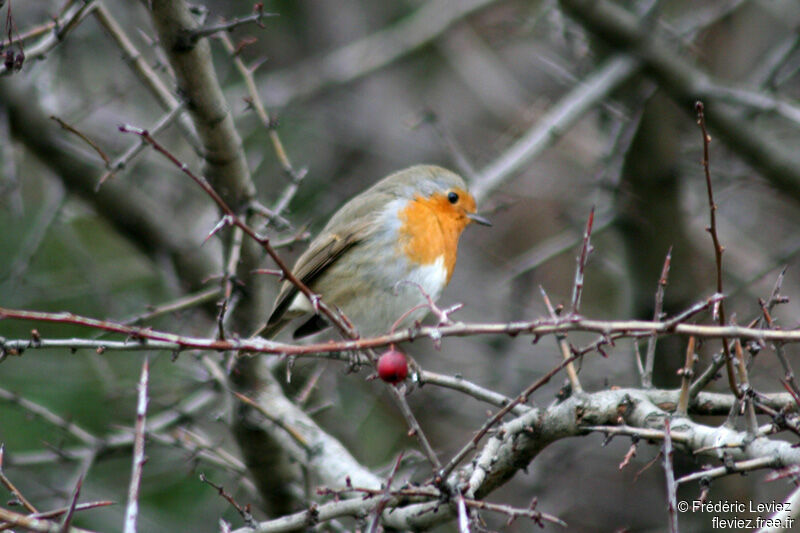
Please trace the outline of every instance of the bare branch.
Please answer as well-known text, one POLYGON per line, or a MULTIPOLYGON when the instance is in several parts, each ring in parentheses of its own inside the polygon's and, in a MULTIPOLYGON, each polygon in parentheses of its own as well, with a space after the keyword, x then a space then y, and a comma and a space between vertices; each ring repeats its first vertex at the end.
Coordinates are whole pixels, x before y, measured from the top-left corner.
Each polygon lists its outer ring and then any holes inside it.
MULTIPOLYGON (((662 314, 663 310, 664 292, 667 283, 671 261, 672 247, 670 247, 666 256, 658 284, 655 299, 654 312, 653 321, 659 321, 663 318, 662 314)), ((648 340, 645 358, 644 372, 642 378, 642 383, 644 387, 652 387, 653 367, 654 367, 656 344, 656 337, 651 337, 648 340)))
POLYGON ((257 6, 252 14, 241 17, 236 17, 230 20, 223 21, 215 24, 211 24, 194 30, 190 33, 190 38, 195 41, 222 32, 229 32, 238 27, 253 23, 262 29, 264 27, 262 22, 265 17, 273 17, 279 14, 264 12, 262 4, 257 4, 257 6))
POLYGON ((670 419, 666 418, 664 421, 664 437, 662 449, 662 456, 666 481, 667 505, 670 533, 678 533, 678 528, 677 487, 674 475, 673 464, 673 450, 671 438, 670 419))
POLYGON ((696 358, 695 347, 696 338, 690 335, 687 347, 684 367, 681 371, 681 383, 680 396, 676 410, 676 414, 680 416, 686 416, 690 398, 689 389, 693 374, 693 370, 696 358))
POLYGON ((346 360, 345 356, 335 353, 377 348, 421 338, 442 338, 454 336, 491 335, 525 335, 540 337, 579 331, 599 333, 611 340, 627 338, 645 338, 652 335, 674 335, 707 339, 734 338, 764 342, 800 343, 800 330, 774 330, 734 325, 725 326, 681 323, 676 324, 671 320, 657 322, 641 320, 597 320, 573 317, 504 323, 461 323, 432 327, 426 326, 375 337, 297 345, 257 338, 220 340, 186 336, 139 326, 131 326, 111 321, 100 320, 64 312, 56 313, 0 308, 0 318, 19 320, 72 324, 129 336, 129 341, 107 341, 92 339, 67 339, 49 341, 43 338, 35 343, 30 340, 2 340, 0 347, 5 349, 5 356, 18 355, 20 351, 50 347, 99 348, 132 351, 148 349, 234 351, 299 356, 311 356, 315 354, 329 354, 329 358, 346 360))
POLYGON ((479 202, 486 198, 490 192, 498 187, 539 153, 549 146, 587 112, 592 109, 615 89, 629 79, 637 70, 638 64, 635 59, 621 54, 610 58, 552 107, 539 121, 502 155, 480 172, 478 181, 471 187, 471 191, 479 202))
POLYGON ((124 526, 124 533, 136 533, 139 507, 139 494, 143 469, 146 458, 144 453, 146 425, 145 420, 148 402, 149 366, 148 358, 145 357, 138 386, 138 398, 134 431, 134 441, 132 458, 133 462, 128 494, 128 500, 126 508, 124 526))

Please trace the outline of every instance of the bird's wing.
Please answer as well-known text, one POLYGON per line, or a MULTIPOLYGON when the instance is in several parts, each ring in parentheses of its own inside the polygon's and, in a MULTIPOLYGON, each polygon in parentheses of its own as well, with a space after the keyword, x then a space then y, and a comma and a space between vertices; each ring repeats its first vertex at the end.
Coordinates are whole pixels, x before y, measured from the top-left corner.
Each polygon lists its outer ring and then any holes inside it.
MULTIPOLYGON (((308 287, 334 263, 350 250, 378 231, 379 219, 387 204, 394 198, 392 194, 374 186, 371 194, 366 197, 362 194, 348 202, 334 215, 297 261, 293 269, 294 275, 308 287)), ((298 292, 297 287, 287 281, 282 286, 274 305, 273 310, 261 334, 268 338, 274 337, 287 322, 296 316, 287 316, 287 312, 298 292)))
MULTIPOLYGON (((336 261, 352 248, 358 244, 370 233, 371 229, 360 223, 359 227, 348 228, 344 231, 334 234, 320 235, 313 244, 298 260, 293 270, 293 274, 308 287, 336 261)), ((286 313, 299 291, 295 285, 287 280, 282 286, 266 326, 268 331, 274 330, 276 326, 282 327, 283 323, 295 317, 286 317, 286 313)))

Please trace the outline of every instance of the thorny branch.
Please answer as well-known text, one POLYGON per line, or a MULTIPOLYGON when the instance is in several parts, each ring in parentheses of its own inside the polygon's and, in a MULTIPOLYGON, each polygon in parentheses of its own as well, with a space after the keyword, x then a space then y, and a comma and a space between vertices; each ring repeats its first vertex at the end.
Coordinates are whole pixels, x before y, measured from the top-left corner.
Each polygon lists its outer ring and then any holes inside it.
MULTIPOLYGON (((704 107, 703 103, 699 101, 695 105, 697 116, 697 122, 702 134, 703 150, 702 164, 705 177, 709 209, 710 222, 707 230, 711 236, 715 255, 716 277, 716 293, 723 294, 722 256, 724 249, 720 243, 717 232, 716 217, 717 206, 714 200, 712 182, 710 173, 709 152, 709 146, 711 138, 707 131, 705 122, 704 107)), ((742 398, 742 392, 737 384, 734 371, 733 358, 728 339, 723 336, 722 345, 729 388, 738 398, 742 398)), ((714 312, 720 325, 726 325, 724 301, 720 301, 714 312)))

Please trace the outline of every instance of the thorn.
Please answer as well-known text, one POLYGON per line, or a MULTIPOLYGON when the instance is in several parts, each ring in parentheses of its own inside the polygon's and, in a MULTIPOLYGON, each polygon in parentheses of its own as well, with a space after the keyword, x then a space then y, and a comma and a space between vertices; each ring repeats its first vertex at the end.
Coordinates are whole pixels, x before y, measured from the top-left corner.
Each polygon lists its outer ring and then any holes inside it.
POLYGON ((224 215, 220 220, 209 233, 204 240, 203 243, 204 244, 212 237, 222 229, 227 226, 231 224, 231 217, 228 215, 224 215))

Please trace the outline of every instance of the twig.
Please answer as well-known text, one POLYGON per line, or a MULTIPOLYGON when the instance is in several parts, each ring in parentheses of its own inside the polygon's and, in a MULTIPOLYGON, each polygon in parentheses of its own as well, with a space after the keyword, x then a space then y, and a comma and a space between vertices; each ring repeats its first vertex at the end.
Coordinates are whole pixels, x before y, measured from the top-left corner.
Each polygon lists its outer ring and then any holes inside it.
POLYGON ((717 374, 721 368, 725 365, 725 360, 724 356, 721 352, 717 352, 712 358, 711 362, 690 387, 689 392, 689 397, 690 401, 696 397, 709 383, 717 378, 717 374))
MULTIPOLYGON (((775 430, 788 430, 800 436, 800 425, 796 417, 790 418, 786 416, 791 407, 785 403, 779 410, 772 409, 770 406, 766 405, 756 397, 752 397, 752 402, 753 406, 758 408, 762 412, 768 414, 772 419, 772 424, 768 425, 766 432, 771 433, 775 430)), ((756 435, 761 437, 765 432, 760 430, 756 435)), ((793 397, 793 400, 797 406, 798 398, 793 397)))
POLYGON ((519 517, 525 517, 532 520, 541 527, 545 527, 543 523, 545 521, 559 525, 563 527, 568 527, 567 523, 555 516, 535 510, 536 501, 534 500, 529 508, 525 509, 515 508, 510 506, 495 504, 481 500, 476 500, 468 498, 464 498, 465 504, 469 507, 481 510, 489 510, 509 516, 509 521, 513 520, 519 517))
MULTIPOLYGON (((704 104, 698 100, 695 104, 695 109, 697 116, 697 123, 701 130, 703 141, 703 155, 702 164, 705 176, 709 210, 710 223, 707 229, 711 236, 714 250, 716 270, 716 287, 717 293, 723 294, 722 261, 722 256, 724 249, 719 241, 716 224, 716 214, 717 206, 714 201, 709 161, 709 146, 711 138, 706 129, 704 110, 704 104)), ((727 337, 722 337, 722 344, 729 388, 738 398, 742 398, 742 392, 736 382, 731 352, 727 337)), ((720 301, 716 310, 718 321, 721 326, 725 325, 726 321, 724 306, 724 301, 720 301)))
POLYGON ((222 32, 229 32, 238 27, 252 23, 263 29, 262 20, 266 17, 274 17, 279 15, 276 13, 263 12, 263 4, 257 4, 257 6, 252 14, 241 17, 236 17, 230 20, 225 21, 201 27, 191 32, 190 39, 194 41, 222 32))
POLYGON ((24 529, 40 533, 59 533, 63 530, 56 523, 46 520, 14 512, 0 507, 0 522, 6 523, 12 526, 18 526, 24 529))
POLYGON ((138 386, 138 395, 132 459, 132 471, 128 493, 128 500, 125 514, 124 533, 136 533, 139 504, 138 500, 143 470, 146 459, 144 452, 146 427, 146 414, 148 402, 149 364, 147 357, 145 357, 138 386))
MULTIPOLYGON (((574 392, 578 393, 583 390, 576 370, 574 365, 570 362, 566 367, 567 377, 574 392)), ((555 334, 556 338, 562 357, 564 361, 570 359, 571 355, 570 349, 566 340, 566 336, 562 334, 555 334)), ((553 320, 557 320, 558 318, 554 309, 543 287, 539 287, 546 306, 550 315, 553 320)))
POLYGON ((639 343, 633 341, 632 345, 633 355, 638 375, 639 375, 640 381, 643 380, 645 371, 642 362, 642 355, 639 348, 639 343))
POLYGON ((100 157, 103 161, 106 168, 109 168, 111 163, 109 158, 96 142, 73 126, 69 124, 59 117, 51 114, 50 118, 59 124, 61 128, 75 135, 91 147, 100 157))
POLYGON ((276 425, 286 432, 290 437, 308 453, 313 451, 302 433, 289 426, 285 422, 268 411, 258 402, 255 401, 240 393, 234 391, 233 394, 242 402, 255 409, 268 420, 276 425))
MULTIPOLYGON (((417 378, 420 385, 430 384, 447 388, 461 392, 479 400, 500 407, 504 407, 513 401, 511 398, 482 387, 459 376, 450 376, 420 369, 417 373, 417 378)), ((526 406, 518 405, 513 408, 512 412, 519 415, 529 410, 526 406)))
POLYGON ((706 339, 735 338, 746 340, 792 343, 800 343, 800 330, 774 330, 732 325, 725 326, 681 323, 676 324, 670 320, 658 322, 639 320, 596 320, 579 317, 549 319, 503 323, 456 323, 451 325, 405 329, 389 334, 372 337, 298 345, 256 338, 220 340, 187 336, 156 330, 149 327, 134 326, 62 312, 53 313, 0 307, 0 318, 51 323, 71 324, 126 335, 131 339, 127 341, 109 341, 93 339, 41 339, 35 342, 28 339, 0 339, 0 358, 19 355, 23 350, 62 347, 79 349, 88 348, 130 351, 155 350, 189 350, 236 351, 298 356, 324 355, 326 359, 348 360, 345 356, 336 353, 383 347, 420 338, 485 335, 529 335, 535 338, 578 331, 593 332, 615 339, 629 338, 639 339, 654 335, 693 336, 706 339))
MULTIPOLYGON (((29 514, 28 517, 35 519, 47 519, 56 518, 70 511, 70 506, 56 509, 29 514)), ((78 512, 88 510, 114 505, 114 502, 105 500, 90 502, 76 504, 74 508, 74 512, 78 512)), ((14 525, 6 523, 0 526, 0 531, 5 531, 14 525)))
POLYGON ((148 438, 153 441, 180 449, 188 453, 194 459, 202 459, 211 465, 219 467, 228 472, 240 475, 246 475, 247 469, 244 463, 234 455, 219 446, 219 442, 213 442, 202 436, 183 427, 164 432, 149 431, 148 438))
POLYGON ((462 148, 447 128, 441 122, 436 112, 430 109, 423 110, 418 124, 428 124, 449 154, 458 172, 464 176, 470 184, 476 180, 476 172, 474 167, 462 148))
POLYGON ((755 111, 766 113, 773 113, 793 122, 796 126, 800 126, 800 106, 786 100, 772 96, 764 91, 754 91, 740 87, 728 86, 721 83, 709 83, 704 88, 705 93, 712 94, 721 102, 730 103, 749 108, 755 111))
MULTIPOLYGON (((654 314, 653 321, 658 321, 662 320, 664 296, 664 291, 667 284, 671 260, 672 247, 670 246, 664 262, 655 297, 654 314)), ((645 358, 644 373, 642 380, 642 385, 647 388, 652 387, 653 370, 654 366, 656 346, 656 337, 650 337, 648 340, 646 354, 645 358)))
POLYGON ((470 533, 469 521, 470 523, 469 517, 463 495, 459 492, 456 496, 457 516, 457 521, 458 529, 459 533, 470 533))
MULTIPOLYGON (((117 158, 107 166, 108 170, 97 180, 96 190, 99 190, 106 181, 128 165, 147 145, 146 141, 140 138, 127 149, 122 155, 117 158)), ((174 107, 170 109, 157 121, 153 127, 149 129, 151 135, 156 136, 173 122, 183 111, 185 106, 185 102, 181 101, 174 107)))
POLYGON ((220 290, 217 286, 193 294, 189 294, 170 302, 150 307, 147 312, 131 317, 123 321, 122 324, 132 325, 141 323, 166 314, 175 313, 196 307, 212 301, 220 295, 220 290))
POLYGON ((317 504, 312 502, 306 510, 267 521, 258 523, 256 528, 245 528, 237 530, 233 533, 276 533, 302 530, 314 525, 345 516, 362 516, 376 507, 380 501, 377 497, 367 499, 363 496, 343 500, 336 500, 323 504, 317 504))
POLYGON ((686 475, 676 480, 677 485, 696 480, 705 479, 712 479, 732 474, 751 471, 763 468, 780 466, 780 461, 774 457, 766 456, 731 463, 726 465, 705 470, 686 475))
MULTIPOLYGON (((581 426, 581 430, 592 431, 604 433, 607 437, 618 436, 629 436, 634 438, 650 440, 658 440, 662 441, 667 438, 666 431, 659 429, 636 427, 624 424, 620 425, 603 425, 581 426)), ((681 432, 670 432, 670 441, 684 444, 689 441, 688 434, 681 432)))
POLYGON ((441 464, 433 449, 410 408, 403 393, 397 387, 387 384, 390 393, 400 409, 410 429, 408 434, 415 437, 419 443, 422 450, 428 460, 431 464, 434 470, 434 474, 441 470, 441 464))
MULTIPOLYGON (((786 270, 785 267, 778 277, 770 297, 769 301, 765 303, 762 299, 758 299, 762 312, 762 319, 770 329, 777 329, 773 320, 769 309, 781 301, 780 290, 786 270)), ((800 398, 800 389, 795 379, 795 375, 791 366, 785 354, 781 343, 773 343, 773 347, 776 355, 783 369, 785 382, 794 394, 800 398)))
MULTIPOLYGON (((520 517, 529 518, 542 527, 544 520, 564 527, 568 526, 564 521, 552 515, 536 510, 536 498, 526 510, 506 505, 492 503, 459 495, 465 506, 474 509, 491 511, 509 516, 510 521, 520 517)), ((442 495, 438 490, 427 487, 415 487, 413 488, 403 488, 388 492, 395 503, 399 500, 402 502, 434 500, 440 499, 442 495)), ((342 491, 326 489, 318 489, 318 494, 337 497, 348 493, 356 492, 364 494, 362 501, 367 502, 373 501, 375 496, 385 496, 388 491, 358 487, 350 487, 342 491)), ((257 531, 285 531, 282 529, 259 529, 257 531)), ((331 504, 325 504, 319 508, 325 507, 331 504)), ((262 523, 259 527, 263 527, 266 523, 262 523)), ((278 520, 271 522, 277 524, 278 520)))
POLYGON ((681 386, 679 398, 676 410, 676 414, 680 416, 686 416, 690 398, 689 391, 690 386, 693 375, 693 368, 696 360, 695 347, 696 340, 694 336, 690 336, 688 341, 684 366, 681 372, 681 386))
POLYGON ((663 443, 662 452, 664 468, 666 479, 667 507, 669 522, 669 526, 671 533, 678 533, 677 485, 675 479, 673 467, 673 450, 671 438, 670 423, 669 417, 664 420, 665 429, 664 433, 665 437, 663 443))
POLYGON ((752 390, 750 386, 744 355, 740 339, 735 339, 734 344, 740 388, 743 393, 741 400, 744 404, 746 428, 749 435, 754 436, 758 429, 758 425, 752 399, 752 390))
POLYGON ((403 457, 403 453, 401 450, 388 477, 385 484, 385 490, 374 510, 375 515, 372 520, 367 533, 377 533, 380 523, 381 516, 386 507, 389 503, 392 497, 391 488, 393 480, 399 469, 403 457))
POLYGON ((247 525, 247 526, 255 529, 258 525, 251 513, 248 506, 242 506, 229 494, 225 491, 223 485, 218 485, 212 482, 202 473, 201 473, 199 477, 202 482, 217 490, 218 494, 228 502, 239 514, 247 525))
POLYGON ((671 329, 684 322, 698 313, 709 309, 713 309, 718 303, 724 299, 724 295, 717 293, 711 296, 704 301, 698 302, 694 304, 685 310, 677 314, 665 321, 665 324, 671 329))
POLYGON ((61 523, 61 531, 66 532, 70 530, 71 522, 77 507, 77 501, 79 497, 83 481, 83 476, 79 476, 71 495, 70 504, 61 523))
MULTIPOLYGON (((112 434, 102 439, 98 439, 99 444, 94 446, 74 447, 52 451, 38 452, 27 454, 13 454, 13 464, 19 466, 43 464, 66 460, 81 460, 96 454, 98 449, 113 450, 131 446, 134 440, 132 432, 124 430, 112 434)), ((149 427, 152 432, 164 430, 204 409, 208 409, 211 402, 218 398, 218 393, 207 389, 204 389, 185 398, 177 405, 150 417, 149 427)))
POLYGON ((583 241, 580 253, 576 260, 576 270, 573 284, 572 303, 572 315, 578 315, 580 311, 580 306, 584 282, 585 269, 589 255, 592 251, 592 247, 590 242, 594 217, 595 208, 592 207, 587 220, 583 236, 583 241))
POLYGON ((217 339, 226 339, 225 328, 225 321, 234 293, 234 282, 237 266, 240 262, 243 242, 243 233, 240 227, 234 227, 231 238, 226 249, 226 259, 222 275, 221 284, 222 300, 218 302, 217 331, 217 339))
MULTIPOLYGON (((30 40, 52 32, 63 25, 65 20, 73 16, 77 2, 72 1, 66 3, 60 13, 50 21, 31 28, 21 33, 17 33, 16 39, 11 39, 7 41, 0 41, 0 49, 10 46, 16 41, 17 42, 30 40)), ((5 3, 3 1, 0 6, 5 3)))

